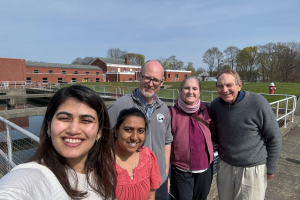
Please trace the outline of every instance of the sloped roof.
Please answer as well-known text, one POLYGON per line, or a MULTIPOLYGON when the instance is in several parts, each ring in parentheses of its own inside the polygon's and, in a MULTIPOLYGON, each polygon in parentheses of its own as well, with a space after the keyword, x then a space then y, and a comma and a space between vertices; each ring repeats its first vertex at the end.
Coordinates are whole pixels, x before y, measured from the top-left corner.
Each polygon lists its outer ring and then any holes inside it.
POLYGON ((80 69, 89 69, 98 70, 102 70, 101 68, 97 66, 87 65, 68 64, 51 63, 41 62, 36 62, 26 61, 26 66, 39 67, 46 67, 59 68, 63 68, 80 69))
MULTIPOLYGON (((106 64, 114 64, 127 65, 125 61, 125 59, 115 59, 111 58, 97 57, 93 62, 97 59, 99 59, 105 63, 106 64)), ((141 66, 135 61, 131 61, 130 59, 130 65, 141 66)))
POLYGON ((206 72, 204 72, 198 75, 200 77, 205 76, 206 77, 210 75, 206 72))

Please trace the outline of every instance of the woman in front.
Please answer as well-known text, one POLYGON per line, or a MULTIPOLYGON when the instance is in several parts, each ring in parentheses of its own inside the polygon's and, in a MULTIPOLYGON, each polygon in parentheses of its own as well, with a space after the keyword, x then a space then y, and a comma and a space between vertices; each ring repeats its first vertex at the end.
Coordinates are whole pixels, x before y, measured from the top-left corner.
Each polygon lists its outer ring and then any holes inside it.
POLYGON ((210 190, 213 172, 210 166, 213 161, 214 155, 214 147, 212 141, 212 137, 215 137, 214 126, 210 114, 210 110, 206 103, 200 101, 201 86, 199 78, 191 76, 185 79, 182 83, 180 89, 180 95, 174 107, 170 108, 170 113, 172 121, 172 128, 173 140, 171 148, 171 156, 170 161, 172 165, 171 170, 171 194, 178 200, 205 200, 210 190))
POLYGON ((40 134, 40 144, 35 154, 31 159, 32 162, 21 164, 17 166, 0 180, 0 199, 47 199, 51 200, 74 199, 115 199, 116 177, 116 172, 114 167, 115 161, 112 135, 107 110, 104 103, 97 93, 86 87, 79 85, 75 85, 58 90, 50 101, 45 115, 40 134))
POLYGON ((155 154, 148 148, 143 146, 145 140, 145 136, 147 124, 147 120, 144 114, 137 108, 123 109, 119 114, 114 130, 115 149, 116 159, 117 181, 116 195, 118 200, 155 200, 155 189, 158 189, 161 182, 159 167, 157 161, 155 154))

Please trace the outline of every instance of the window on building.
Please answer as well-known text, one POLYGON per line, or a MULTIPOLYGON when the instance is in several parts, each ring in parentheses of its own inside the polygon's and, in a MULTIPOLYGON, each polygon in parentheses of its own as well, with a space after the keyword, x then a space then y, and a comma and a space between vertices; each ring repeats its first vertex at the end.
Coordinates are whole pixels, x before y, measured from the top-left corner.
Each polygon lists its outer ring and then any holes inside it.
POLYGON ((66 74, 66 71, 62 71, 62 74, 66 74))
POLYGON ((39 73, 39 70, 34 70, 34 73, 39 73))
POLYGON ((125 72, 126 72, 126 69, 122 70, 125 72))
POLYGON ((78 71, 74 71, 74 74, 78 74, 78 71))
POLYGON ((132 78, 129 78, 129 81, 132 81, 132 78))
POLYGON ((71 82, 77 82, 77 79, 76 78, 72 78, 71 82))
POLYGON ((62 78, 58 78, 58 83, 62 83, 63 81, 63 79, 62 78))
POLYGON ((114 70, 113 66, 111 69, 112 73, 114 70))
POLYGON ((168 78, 170 78, 170 74, 168 74, 168 78))
POLYGON ((101 73, 97 72, 96 71, 96 75, 99 75, 101 73))
POLYGON ((86 75, 89 75, 89 72, 87 70, 86 75))
POLYGON ((187 78, 187 74, 185 74, 185 78, 187 78))
POLYGON ((49 74, 53 74, 53 70, 49 70, 49 74))
POLYGON ((48 82, 48 78, 42 78, 43 84, 49 83, 48 82))
POLYGON ((96 82, 100 82, 100 79, 98 78, 96 78, 96 82))
POLYGON ((31 77, 27 77, 26 80, 26 82, 31 84, 32 82, 31 81, 31 77))
POLYGON ((178 74, 175 74, 175 78, 178 78, 178 74))

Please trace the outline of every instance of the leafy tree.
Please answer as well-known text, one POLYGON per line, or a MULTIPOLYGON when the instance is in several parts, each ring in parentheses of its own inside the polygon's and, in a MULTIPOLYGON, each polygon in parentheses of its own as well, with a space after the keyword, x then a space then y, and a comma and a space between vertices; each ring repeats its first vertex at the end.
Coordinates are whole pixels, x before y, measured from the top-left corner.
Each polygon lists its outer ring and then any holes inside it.
POLYGON ((256 64, 258 52, 256 46, 252 47, 251 46, 243 49, 239 54, 237 58, 237 70, 242 78, 248 81, 254 81, 255 79, 256 64))
POLYGON ((142 66, 143 64, 144 66, 145 60, 145 56, 143 54, 129 53, 125 56, 129 56, 127 57, 131 60, 129 61, 134 61, 138 63, 138 64, 142 66))
POLYGON ((196 71, 194 67, 192 62, 188 62, 188 65, 184 67, 185 70, 190 71, 191 71, 191 75, 194 76, 195 75, 195 71, 196 71))
POLYGON ((166 59, 167 64, 167 68, 165 69, 178 70, 183 69, 184 67, 184 62, 180 60, 178 60, 177 61, 176 56, 173 55, 166 59))

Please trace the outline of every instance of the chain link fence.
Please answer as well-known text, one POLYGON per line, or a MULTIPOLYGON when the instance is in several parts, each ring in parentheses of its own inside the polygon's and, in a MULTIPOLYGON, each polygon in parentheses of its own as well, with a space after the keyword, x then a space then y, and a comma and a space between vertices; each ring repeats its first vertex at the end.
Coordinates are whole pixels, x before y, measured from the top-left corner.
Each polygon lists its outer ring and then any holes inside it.
POLYGON ((32 156, 35 152, 39 144, 39 138, 31 133, 27 131, 7 120, 1 117, 0 118, 0 178, 8 172, 15 166, 22 163, 27 162, 32 156))

